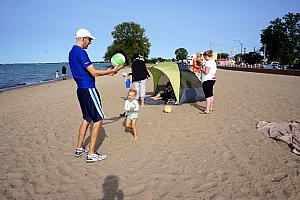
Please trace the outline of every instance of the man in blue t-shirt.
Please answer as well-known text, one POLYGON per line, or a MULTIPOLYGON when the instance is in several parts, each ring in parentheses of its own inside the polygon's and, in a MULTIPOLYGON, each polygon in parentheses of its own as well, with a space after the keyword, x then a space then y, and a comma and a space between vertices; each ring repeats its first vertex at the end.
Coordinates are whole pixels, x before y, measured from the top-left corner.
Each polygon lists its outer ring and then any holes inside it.
POLYGON ((101 103, 100 96, 95 86, 95 76, 113 75, 117 73, 121 68, 121 66, 114 67, 113 69, 103 70, 99 70, 95 69, 93 65, 88 56, 87 52, 85 51, 91 43, 93 39, 97 39, 86 29, 78 29, 76 33, 76 44, 74 45, 69 53, 69 63, 72 74, 75 81, 78 87, 77 90, 77 95, 80 106, 82 111, 83 119, 82 123, 79 130, 79 134, 77 143, 77 147, 75 151, 75 157, 79 157, 88 152, 88 154, 86 157, 86 163, 94 162, 103 160, 107 158, 107 156, 98 154, 95 150, 95 146, 99 131, 102 125, 102 122, 105 117, 102 107, 101 103), (89 150, 86 150, 83 146, 83 142, 90 123, 93 120, 93 129, 91 133, 90 140, 89 150))

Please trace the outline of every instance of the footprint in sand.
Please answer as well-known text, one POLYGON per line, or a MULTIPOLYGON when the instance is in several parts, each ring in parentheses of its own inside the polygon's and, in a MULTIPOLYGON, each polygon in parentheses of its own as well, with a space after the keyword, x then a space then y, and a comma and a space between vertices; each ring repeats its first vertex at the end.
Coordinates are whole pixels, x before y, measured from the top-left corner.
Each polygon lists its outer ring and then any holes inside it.
POLYGON ((214 182, 210 182, 202 186, 200 186, 200 187, 195 189, 195 192, 198 193, 204 192, 213 188, 217 187, 218 185, 218 183, 214 182))
POLYGON ((134 187, 132 187, 128 188, 125 193, 125 196, 129 196, 128 197, 137 195, 138 194, 142 193, 146 190, 146 186, 142 185, 134 187))

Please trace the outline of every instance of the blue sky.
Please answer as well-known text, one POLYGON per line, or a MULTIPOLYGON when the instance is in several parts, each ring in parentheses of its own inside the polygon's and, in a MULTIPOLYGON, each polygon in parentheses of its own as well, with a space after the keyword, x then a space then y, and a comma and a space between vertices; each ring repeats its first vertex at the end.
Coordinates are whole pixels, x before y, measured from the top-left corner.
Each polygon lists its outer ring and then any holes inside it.
POLYGON ((92 61, 102 61, 107 47, 114 41, 111 34, 115 26, 123 22, 133 21, 140 24, 145 29, 145 33, 152 44, 149 57, 156 57, 171 58, 175 57, 174 53, 177 48, 183 47, 191 54, 211 48, 215 51, 220 52, 224 46, 224 52, 235 54, 240 53, 240 44, 235 39, 239 40, 248 52, 261 47, 260 40, 261 30, 267 27, 271 21, 277 18, 281 18, 289 12, 300 13, 300 0, 252 0, 247 1, 229 0, 225 1, 221 0, 210 1, 192 0, 89 0, 0 0, 0 22, 1 26, 0 39, 0 63, 56 62, 63 62, 68 60, 68 53, 75 41, 75 33, 78 28, 88 28, 96 38, 87 50, 92 61), (235 52, 230 51, 235 47, 235 52))

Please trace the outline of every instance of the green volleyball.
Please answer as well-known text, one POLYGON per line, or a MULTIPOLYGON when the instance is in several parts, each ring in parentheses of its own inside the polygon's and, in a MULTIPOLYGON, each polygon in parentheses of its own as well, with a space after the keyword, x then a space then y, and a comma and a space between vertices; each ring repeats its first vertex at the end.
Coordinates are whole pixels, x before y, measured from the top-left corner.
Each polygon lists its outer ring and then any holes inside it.
POLYGON ((113 66, 124 65, 125 61, 126 61, 125 56, 120 53, 116 53, 118 54, 113 55, 111 59, 111 63, 113 66))

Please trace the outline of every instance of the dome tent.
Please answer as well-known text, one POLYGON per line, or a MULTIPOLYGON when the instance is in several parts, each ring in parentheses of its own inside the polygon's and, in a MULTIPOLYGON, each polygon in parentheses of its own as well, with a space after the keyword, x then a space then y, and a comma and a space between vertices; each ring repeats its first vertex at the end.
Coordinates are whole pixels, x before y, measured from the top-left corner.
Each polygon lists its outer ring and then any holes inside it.
POLYGON ((189 70, 186 65, 178 65, 174 62, 165 62, 153 66, 148 68, 151 73, 153 78, 154 90, 154 94, 156 94, 160 91, 164 90, 166 85, 169 80, 174 91, 178 104, 195 102, 205 100, 205 97, 203 92, 202 85, 194 73, 189 70))

